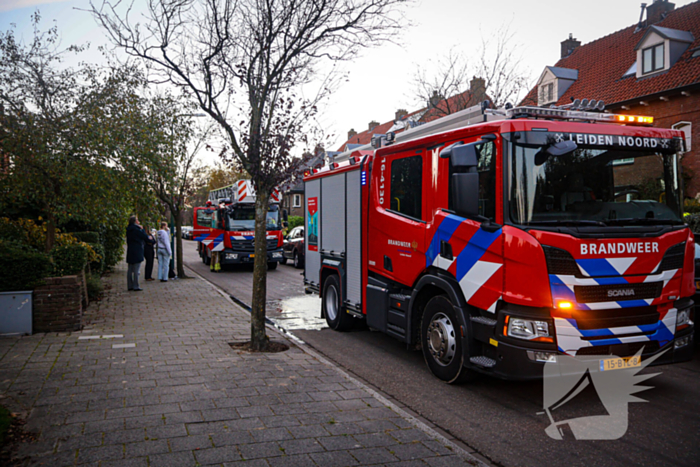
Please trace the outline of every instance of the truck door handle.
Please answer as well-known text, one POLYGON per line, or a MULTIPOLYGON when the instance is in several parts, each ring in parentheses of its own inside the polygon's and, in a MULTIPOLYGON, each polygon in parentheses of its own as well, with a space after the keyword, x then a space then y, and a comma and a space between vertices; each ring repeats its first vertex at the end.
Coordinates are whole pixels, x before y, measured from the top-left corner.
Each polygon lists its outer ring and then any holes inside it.
POLYGON ((393 272, 393 270, 391 258, 385 255, 384 258, 384 269, 390 272, 393 272))
POLYGON ((444 240, 442 240, 440 246, 440 256, 448 260, 454 260, 453 256, 451 244, 444 240))

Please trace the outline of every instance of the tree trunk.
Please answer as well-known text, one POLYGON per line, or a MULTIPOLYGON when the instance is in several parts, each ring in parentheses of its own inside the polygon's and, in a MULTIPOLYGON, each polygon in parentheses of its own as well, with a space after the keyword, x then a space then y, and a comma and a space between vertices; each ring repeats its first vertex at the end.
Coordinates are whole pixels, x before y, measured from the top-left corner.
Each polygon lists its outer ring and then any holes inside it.
POLYGON ((267 347, 269 339, 266 334, 265 326, 266 300, 267 258, 267 248, 266 231, 269 194, 266 189, 259 189, 256 194, 255 215, 255 251, 253 285, 251 320, 251 349, 261 351, 267 347))
POLYGON ((182 238, 182 211, 174 211, 175 225, 176 228, 174 233, 176 242, 176 266, 177 274, 178 278, 185 278, 187 277, 184 271, 183 261, 182 238))
POLYGON ((51 214, 47 214, 47 225, 45 247, 45 252, 48 253, 50 252, 54 245, 56 236, 56 224, 55 217, 51 214))

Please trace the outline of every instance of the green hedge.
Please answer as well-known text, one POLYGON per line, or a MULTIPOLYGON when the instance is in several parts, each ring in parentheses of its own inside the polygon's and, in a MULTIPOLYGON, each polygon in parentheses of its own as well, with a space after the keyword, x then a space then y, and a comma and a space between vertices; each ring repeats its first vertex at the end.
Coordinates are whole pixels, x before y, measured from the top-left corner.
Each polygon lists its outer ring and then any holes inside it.
POLYGON ((104 247, 105 254, 104 261, 106 267, 112 267, 119 263, 122 259, 124 254, 125 230, 125 226, 114 225, 103 227, 102 234, 102 243, 104 247))
POLYGON ((79 274, 86 266, 88 259, 88 250, 83 246, 79 244, 55 247, 51 251, 51 255, 54 261, 54 270, 53 274, 58 277, 62 276, 79 274))
POLYGON ((101 244, 99 234, 98 232, 71 232, 70 234, 74 236, 78 240, 86 243, 93 244, 101 244))
POLYGON ((303 224, 305 219, 301 216, 289 216, 288 219, 288 229, 290 230, 298 226, 304 225, 303 224))
POLYGON ((100 275, 104 272, 106 266, 105 263, 105 258, 106 256, 104 247, 99 243, 88 243, 95 251, 101 260, 97 261, 90 262, 90 268, 91 272, 100 275))
POLYGON ((100 278, 99 274, 88 274, 86 277, 86 282, 88 297, 90 301, 98 300, 102 297, 103 291, 103 285, 100 278))
POLYGON ((52 265, 49 256, 41 252, 34 251, 27 247, 20 247, 10 242, 0 242, 0 291, 9 291, 30 290, 43 284, 43 279, 51 274, 52 270, 52 265))

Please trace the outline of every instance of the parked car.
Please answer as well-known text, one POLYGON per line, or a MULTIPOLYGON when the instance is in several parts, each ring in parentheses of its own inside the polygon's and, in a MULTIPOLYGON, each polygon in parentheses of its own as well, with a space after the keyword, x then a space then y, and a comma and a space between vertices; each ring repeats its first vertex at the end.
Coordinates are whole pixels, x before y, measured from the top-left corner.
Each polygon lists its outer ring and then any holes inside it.
POLYGON ((191 226, 182 226, 182 237, 189 240, 193 238, 193 227, 191 226))
POLYGON ((299 226, 292 229, 289 234, 285 237, 283 245, 283 255, 282 264, 286 264, 287 260, 291 260, 295 268, 301 268, 304 264, 305 253, 304 226, 299 226))

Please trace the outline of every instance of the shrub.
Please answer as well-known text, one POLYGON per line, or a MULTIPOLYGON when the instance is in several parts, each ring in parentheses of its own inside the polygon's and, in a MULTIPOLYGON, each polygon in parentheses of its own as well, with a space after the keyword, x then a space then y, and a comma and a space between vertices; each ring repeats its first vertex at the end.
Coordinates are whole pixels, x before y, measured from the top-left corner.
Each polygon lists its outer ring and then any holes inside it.
POLYGON ((97 243, 88 243, 95 253, 95 257, 89 258, 90 270, 98 275, 101 275, 105 268, 105 249, 101 244, 97 243))
POLYGON ((700 234, 700 214, 686 214, 684 217, 684 221, 688 224, 692 232, 697 235, 700 234))
POLYGON ((89 301, 97 300, 101 299, 104 290, 102 282, 98 274, 87 274, 86 277, 86 283, 89 301))
POLYGON ((89 248, 87 244, 81 243, 77 243, 72 245, 58 246, 52 249, 51 253, 54 263, 54 276, 60 276, 79 274, 85 267, 88 262, 89 248))
POLYGON ((289 216, 288 219, 288 229, 290 230, 298 226, 304 225, 303 224, 305 219, 301 216, 289 216))
POLYGON ((52 270, 52 265, 48 255, 33 250, 29 247, 10 242, 0 241, 0 291, 6 291, 29 290, 43 284, 43 279, 51 274, 52 270))
POLYGON ((98 232, 71 232, 71 235, 75 237, 79 241, 84 242, 90 244, 100 244, 100 238, 98 232))
POLYGON ((120 225, 113 225, 109 226, 105 226, 102 232, 104 250, 105 252, 105 267, 112 267, 121 261, 124 254, 125 227, 120 225))

